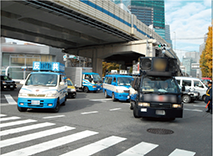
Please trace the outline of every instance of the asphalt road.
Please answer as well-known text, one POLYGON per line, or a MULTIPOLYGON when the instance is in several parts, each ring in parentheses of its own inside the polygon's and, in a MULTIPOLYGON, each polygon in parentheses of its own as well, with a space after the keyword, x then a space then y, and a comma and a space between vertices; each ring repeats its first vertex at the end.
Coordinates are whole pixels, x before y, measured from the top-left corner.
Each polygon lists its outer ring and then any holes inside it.
POLYGON ((39 110, 29 110, 26 112, 19 112, 16 107, 19 86, 17 90, 11 91, 1 91, 1 121, 0 125, 1 129, 1 137, 0 146, 2 156, 9 155, 33 155, 56 156, 66 154, 70 156, 76 155, 112 156, 118 155, 139 156, 145 155, 150 156, 212 156, 212 115, 205 112, 205 103, 201 101, 196 101, 192 103, 184 105, 184 117, 175 119, 174 121, 160 120, 136 119, 134 118, 128 102, 114 102, 109 98, 104 98, 103 92, 95 93, 89 93, 77 92, 77 97, 74 99, 68 99, 65 106, 61 107, 59 113, 55 113, 39 110), (154 133, 148 132, 148 130, 153 130, 154 133), (167 134, 157 134, 162 132, 167 134))

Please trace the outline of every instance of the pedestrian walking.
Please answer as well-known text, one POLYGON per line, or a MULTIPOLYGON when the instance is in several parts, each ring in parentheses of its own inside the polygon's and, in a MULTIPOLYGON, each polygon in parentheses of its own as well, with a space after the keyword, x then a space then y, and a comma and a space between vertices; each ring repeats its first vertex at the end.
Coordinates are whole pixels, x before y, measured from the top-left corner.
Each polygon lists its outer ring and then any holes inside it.
POLYGON ((212 114, 212 81, 210 81, 206 84, 208 84, 208 88, 206 92, 205 104, 206 102, 207 104, 206 109, 208 106, 208 110, 205 112, 208 112, 212 114))

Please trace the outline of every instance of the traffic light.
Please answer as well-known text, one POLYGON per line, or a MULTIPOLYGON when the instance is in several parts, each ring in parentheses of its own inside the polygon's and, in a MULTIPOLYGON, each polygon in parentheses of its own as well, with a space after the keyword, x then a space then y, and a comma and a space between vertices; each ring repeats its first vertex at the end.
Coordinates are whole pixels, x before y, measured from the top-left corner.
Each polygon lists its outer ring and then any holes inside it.
POLYGON ((159 44, 158 47, 161 48, 162 46, 162 44, 159 44))

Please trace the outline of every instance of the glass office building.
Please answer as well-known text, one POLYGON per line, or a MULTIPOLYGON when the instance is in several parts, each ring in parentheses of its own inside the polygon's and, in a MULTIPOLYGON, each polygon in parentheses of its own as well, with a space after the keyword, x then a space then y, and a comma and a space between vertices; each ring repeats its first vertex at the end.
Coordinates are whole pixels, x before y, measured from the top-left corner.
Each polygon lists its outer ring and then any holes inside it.
POLYGON ((134 6, 130 6, 128 7, 132 14, 136 15, 138 20, 142 21, 142 22, 148 26, 151 25, 153 25, 153 20, 154 22, 153 15, 153 8, 149 7, 134 6))
POLYGON ((131 6, 146 7, 154 8, 153 9, 153 13, 154 19, 153 24, 154 28, 158 28, 165 29, 165 17, 164 4, 164 0, 131 0, 131 6))
POLYGON ((152 25, 156 33, 158 33, 164 40, 165 38, 165 15, 164 4, 164 0, 111 0, 116 4, 122 3, 128 7, 132 14, 136 15, 138 19, 147 25, 147 26, 152 25))

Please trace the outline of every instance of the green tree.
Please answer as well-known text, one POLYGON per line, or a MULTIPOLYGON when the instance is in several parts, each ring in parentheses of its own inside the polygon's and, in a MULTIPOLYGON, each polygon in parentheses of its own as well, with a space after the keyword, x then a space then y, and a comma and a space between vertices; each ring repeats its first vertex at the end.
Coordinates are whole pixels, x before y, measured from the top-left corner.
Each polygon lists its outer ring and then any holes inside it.
POLYGON ((102 68, 103 66, 102 71, 102 77, 104 77, 106 73, 106 70, 108 70, 108 72, 111 72, 111 70, 115 70, 119 71, 119 64, 113 63, 102 62, 102 68))
POLYGON ((200 67, 202 72, 202 76, 204 77, 208 77, 212 79, 212 26, 207 29, 209 30, 206 42, 205 48, 202 52, 201 56, 200 57, 200 67))

